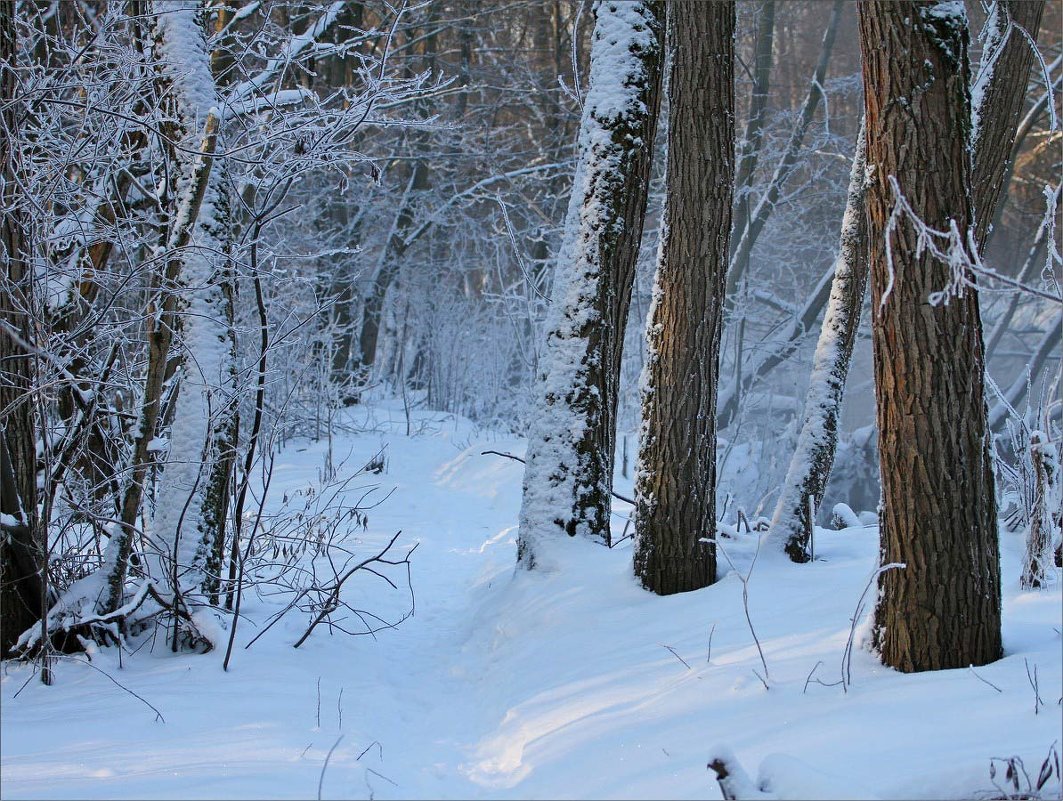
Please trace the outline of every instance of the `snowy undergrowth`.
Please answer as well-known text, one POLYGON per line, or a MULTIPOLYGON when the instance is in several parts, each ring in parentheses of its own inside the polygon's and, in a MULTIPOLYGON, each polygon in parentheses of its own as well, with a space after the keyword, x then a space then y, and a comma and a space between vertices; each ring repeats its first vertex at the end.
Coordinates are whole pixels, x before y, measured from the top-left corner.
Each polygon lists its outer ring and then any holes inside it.
MULTIPOLYGON (((222 654, 173 655, 159 642, 121 660, 113 649, 96 655, 94 665, 157 708, 166 721, 95 669, 68 661, 58 666, 56 687, 39 686, 25 665, 6 665, 2 679, 2 797, 316 797, 320 781, 322 798, 720 797, 706 763, 720 745, 730 750, 749 773, 770 779, 777 797, 967 798, 993 795, 990 758, 1020 756, 1033 776, 1061 731, 1061 576, 1047 592, 1019 591, 1021 541, 1003 534, 1005 659, 981 668, 906 676, 883 668, 865 651, 854 652, 849 692, 815 682, 837 682, 854 608, 876 561, 876 529, 816 530, 816 562, 798 567, 770 557, 758 560, 750 579, 750 613, 770 671, 768 691, 754 673, 761 664, 743 612, 741 586, 735 571, 700 592, 659 599, 640 590, 630 573, 630 540, 612 551, 591 542, 565 539, 556 555, 566 569, 547 575, 513 571, 522 465, 481 450, 522 452, 523 442, 483 433, 450 416, 416 413, 410 438, 401 407, 353 410, 368 433, 334 439, 333 452, 358 467, 386 445, 388 472, 359 482, 396 490, 370 517, 355 547, 371 552, 401 528, 408 543, 421 542, 412 560, 417 615, 376 639, 316 633, 298 650, 292 648, 308 620, 289 614, 248 650, 241 650, 277 608, 277 602, 248 596, 231 670, 221 672, 222 654), (1036 668, 1042 705, 1037 707, 1026 667, 1036 668)), ((315 482, 328 446, 297 440, 278 458, 273 498, 315 482)), ((749 539, 723 540, 739 572, 747 569, 754 552, 749 539)), ((614 525, 622 530, 627 506, 617 501, 614 525)))

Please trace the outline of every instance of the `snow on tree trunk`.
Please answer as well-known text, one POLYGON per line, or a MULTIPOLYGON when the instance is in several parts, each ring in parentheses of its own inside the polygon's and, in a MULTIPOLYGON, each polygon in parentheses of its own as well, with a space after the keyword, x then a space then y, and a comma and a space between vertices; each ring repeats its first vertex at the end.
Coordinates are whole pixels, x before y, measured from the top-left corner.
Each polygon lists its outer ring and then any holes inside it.
POLYGON ((557 535, 609 537, 616 408, 622 343, 643 222, 659 102, 663 45, 663 2, 600 2, 595 6, 596 22, 591 52, 590 83, 585 100, 578 143, 579 155, 547 324, 547 341, 538 386, 538 406, 529 434, 517 561, 526 568, 545 565, 539 544, 557 535))
POLYGON ((813 515, 820 508, 835 456, 842 399, 858 327, 868 274, 865 203, 866 136, 863 123, 857 141, 841 228, 839 250, 828 304, 815 353, 801 431, 774 514, 769 539, 772 544, 784 549, 794 562, 808 562, 811 558, 813 515))
MULTIPOLYGON (((207 176, 199 209, 186 242, 173 257, 178 259, 174 286, 162 288, 176 296, 179 319, 179 386, 173 414, 166 464, 158 490, 156 510, 152 524, 154 541, 159 549, 153 567, 164 569, 172 592, 183 595, 208 590, 215 579, 206 572, 224 523, 224 509, 219 501, 228 477, 219 476, 219 466, 230 463, 235 431, 232 423, 235 361, 231 330, 226 321, 231 318, 231 305, 224 289, 230 268, 228 255, 231 247, 229 208, 221 170, 216 165, 207 176)), ((219 104, 200 16, 200 3, 188 1, 169 4, 156 15, 155 42, 160 72, 173 91, 181 174, 177 196, 188 190, 194 178, 197 146, 204 124, 219 104)), ((177 216, 170 224, 179 231, 186 221, 177 216)))
POLYGON ((716 401, 723 308, 731 226, 734 178, 734 95, 733 80, 735 12, 734 3, 674 3, 669 5, 669 36, 671 52, 668 159, 662 236, 647 327, 647 361, 642 378, 642 418, 636 490, 634 571, 645 588, 661 595, 698 589, 716 581, 716 549, 701 539, 715 535, 716 452, 716 401))
POLYGON ((1027 532, 1027 544, 1020 584, 1024 589, 1037 589, 1045 586, 1052 562, 1051 546, 1053 541, 1054 513, 1060 506, 1059 464, 1055 447, 1044 432, 1036 431, 1031 434, 1029 451, 1033 467, 1034 489, 1033 508, 1027 532))

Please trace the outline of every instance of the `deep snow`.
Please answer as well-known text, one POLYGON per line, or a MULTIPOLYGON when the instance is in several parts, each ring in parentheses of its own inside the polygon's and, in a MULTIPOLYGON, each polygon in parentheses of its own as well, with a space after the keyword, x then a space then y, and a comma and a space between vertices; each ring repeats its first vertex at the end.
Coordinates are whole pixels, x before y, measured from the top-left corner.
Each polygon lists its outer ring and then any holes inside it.
MULTIPOLYGON (((395 492, 370 514, 359 548, 367 554, 401 528, 404 542, 420 542, 412 561, 417 614, 399 628, 370 637, 331 636, 322 627, 298 651, 290 647, 308 624, 305 616, 288 615, 249 650, 241 650, 280 602, 248 596, 231 670, 221 672, 222 649, 207 655, 172 655, 159 641, 119 660, 113 649, 96 655, 93 664, 159 709, 165 721, 98 671, 69 660, 59 665, 55 687, 40 686, 26 665, 6 664, 0 686, 0 793, 5 798, 315 798, 359 798, 718 798, 719 790, 705 763, 722 745, 781 798, 971 798, 992 791, 990 758, 1021 756, 1032 779, 1062 728, 1061 576, 1048 591, 1022 592, 1018 586, 1022 542, 1003 534, 1005 659, 979 669, 905 675, 883 668, 863 649, 853 655, 851 687, 805 684, 811 669, 825 682, 837 681, 854 608, 877 561, 877 532, 873 527, 817 531, 815 562, 798 567, 762 552, 750 579, 750 613, 771 674, 767 691, 752 670, 763 671, 743 613, 741 583, 733 571, 707 590, 659 599, 639 589, 630 571, 630 539, 613 550, 579 539, 557 543, 558 572, 538 574, 513 569, 523 465, 481 451, 522 452, 522 441, 489 435, 452 416, 415 412, 411 438, 401 410, 382 406, 353 412, 371 433, 335 438, 334 453, 359 466, 386 444, 388 470, 355 482, 395 492), (1037 710, 1025 663, 1037 669, 1042 706, 1037 710), (336 746, 322 778, 325 755, 336 746)), ((274 501, 316 481, 328 445, 292 442, 277 461, 274 501)), ((350 589, 390 612, 400 610, 402 597, 365 582, 350 589)), ((751 563, 753 538, 743 535, 723 545, 741 572, 751 563)), ((614 523, 622 531, 627 505, 617 501, 614 523)))

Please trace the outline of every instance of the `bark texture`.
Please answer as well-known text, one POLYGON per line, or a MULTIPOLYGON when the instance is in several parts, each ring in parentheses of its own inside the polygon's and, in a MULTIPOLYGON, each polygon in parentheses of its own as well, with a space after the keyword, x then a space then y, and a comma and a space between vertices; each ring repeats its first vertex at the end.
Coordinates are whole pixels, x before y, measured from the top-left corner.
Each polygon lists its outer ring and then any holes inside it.
POLYGON ((698 589, 714 582, 716 575, 716 549, 700 539, 715 534, 716 442, 716 396, 725 281, 727 272, 734 178, 734 101, 733 78, 735 10, 733 3, 672 3, 668 4, 671 57, 669 93, 670 113, 667 184, 663 229, 647 332, 649 357, 643 377, 643 415, 636 489, 634 570, 645 588, 662 595, 698 589))
POLYGON ((993 470, 986 416, 982 331, 976 290, 970 289, 944 305, 930 306, 927 296, 946 285, 951 268, 917 247, 915 226, 906 218, 889 227, 895 200, 888 178, 895 178, 915 214, 928 226, 947 231, 951 221, 963 232, 974 223, 970 190, 970 100, 967 20, 960 3, 866 1, 860 5, 860 33, 864 70, 868 160, 876 181, 867 193, 871 265, 874 363, 883 498, 880 519, 882 563, 904 563, 906 567, 881 574, 872 638, 885 664, 907 672, 985 664, 1001 657, 1000 576, 993 470), (887 236, 892 247, 892 264, 887 256, 887 236))
POLYGON ((518 545, 518 561, 529 569, 542 561, 536 544, 560 534, 609 538, 616 413, 621 349, 643 224, 660 97, 665 9, 661 2, 601 2, 596 7, 596 23, 591 54, 591 74, 581 124, 578 162, 547 324, 548 333, 539 380, 540 412, 530 432, 518 545))
POLYGON ((859 324, 868 275, 865 200, 866 134, 863 124, 857 139, 830 298, 817 344, 805 406, 801 432, 772 521, 771 538, 784 548, 793 562, 809 562, 813 556, 813 529, 816 511, 820 509, 833 464, 838 436, 838 426, 845 386, 859 324))
POLYGON ((0 511, 4 516, 0 531, 0 654, 7 655, 21 633, 39 619, 43 604, 45 555, 44 539, 37 513, 36 462, 33 396, 33 355, 20 345, 10 332, 27 344, 34 341, 31 322, 33 288, 31 267, 26 258, 26 216, 18 211, 18 155, 16 150, 18 117, 25 111, 10 99, 16 96, 17 83, 14 68, 17 56, 14 23, 14 3, 0 2, 0 77, 4 99, 0 150, 3 174, 0 227, 2 270, 0 274, 0 316, 4 329, 0 331, 0 511))

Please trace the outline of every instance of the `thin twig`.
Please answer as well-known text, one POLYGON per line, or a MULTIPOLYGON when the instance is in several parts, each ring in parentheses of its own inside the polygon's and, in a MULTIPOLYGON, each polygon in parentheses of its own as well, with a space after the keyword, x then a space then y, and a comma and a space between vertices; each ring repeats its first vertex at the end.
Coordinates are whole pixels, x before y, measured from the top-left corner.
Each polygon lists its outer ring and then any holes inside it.
POLYGON ((341 734, 329 750, 324 761, 319 778, 317 797, 318 801, 321 801, 324 777, 331 757, 333 753, 342 740, 345 735, 341 734))
POLYGON ((116 680, 110 674, 88 661, 84 661, 75 657, 56 653, 51 658, 60 659, 67 659, 89 667, 105 676, 118 687, 142 702, 152 710, 156 715, 156 720, 165 723, 165 719, 160 711, 153 705, 141 696, 116 680))
POLYGON ((739 579, 742 585, 743 607, 748 626, 757 649, 764 672, 764 676, 757 675, 767 690, 769 688, 770 674, 761 644, 754 628, 749 610, 749 602, 748 585, 750 577, 760 552, 760 540, 758 536, 755 553, 746 574, 742 575, 735 566, 729 555, 718 540, 714 538, 702 538, 701 541, 713 543, 724 556, 732 570, 739 579))
POLYGON ((995 690, 999 693, 1004 692, 1001 688, 989 681, 977 673, 974 669, 973 665, 969 665, 969 670, 975 677, 995 690))
POLYGON ((688 670, 692 670, 692 668, 672 647, 667 645, 661 644, 661 647, 665 648, 675 656, 688 670))
MULTIPOLYGON (((492 450, 486 450, 481 452, 481 455, 496 455, 526 464, 526 460, 509 453, 492 450)), ((634 500, 610 489, 610 494, 615 498, 621 500, 634 506, 635 502, 634 500)))

